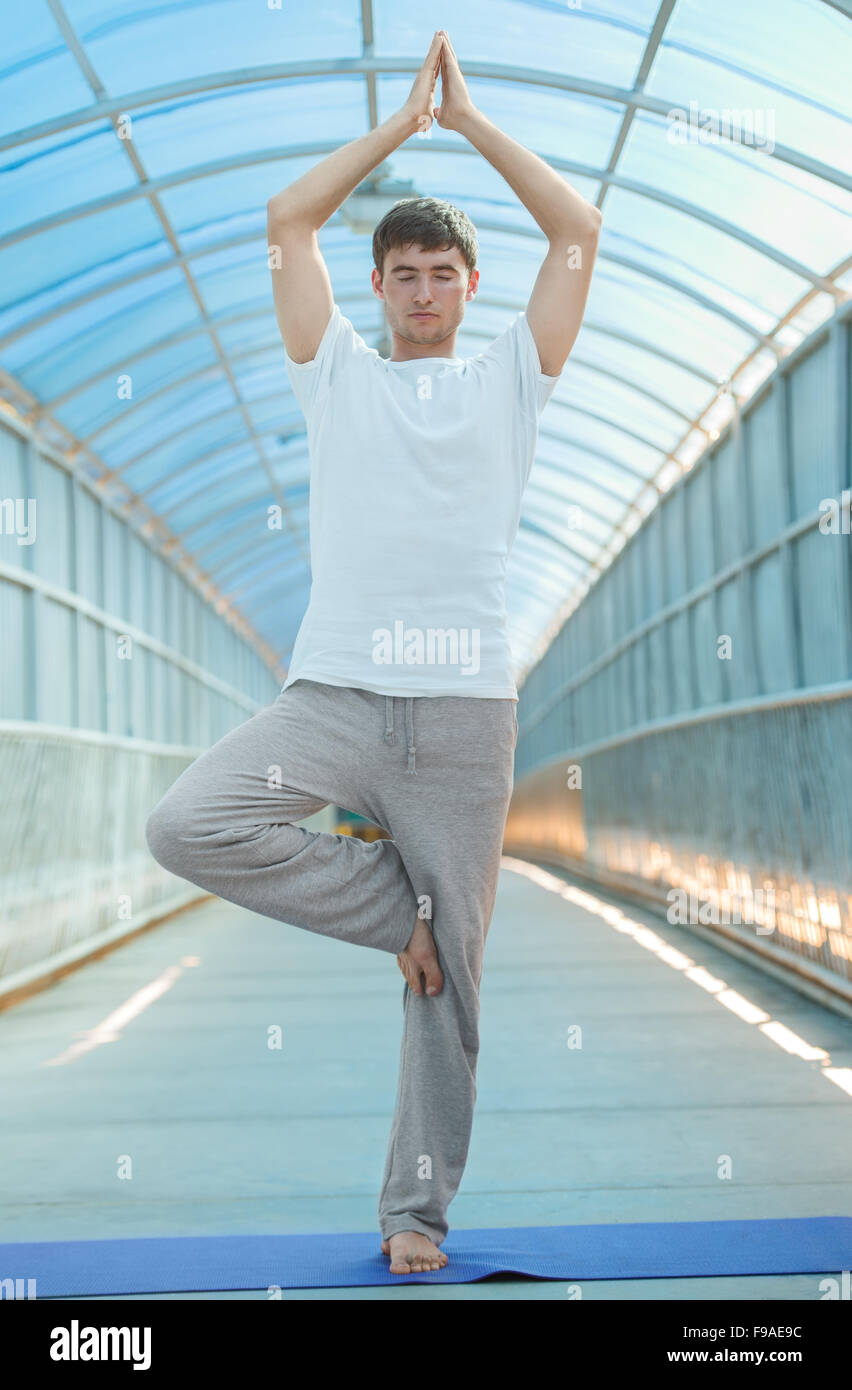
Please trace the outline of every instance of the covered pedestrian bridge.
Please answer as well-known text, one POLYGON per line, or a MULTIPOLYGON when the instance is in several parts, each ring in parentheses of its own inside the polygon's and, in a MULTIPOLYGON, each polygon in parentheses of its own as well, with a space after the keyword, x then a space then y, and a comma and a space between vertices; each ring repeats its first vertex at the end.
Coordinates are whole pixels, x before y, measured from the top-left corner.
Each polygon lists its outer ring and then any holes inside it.
MULTIPOLYGON (((473 1148, 451 1219, 455 1229, 844 1218, 850 1214, 852 1114, 852 599, 850 21, 845 4, 820 0, 611 0, 606 6, 526 0, 459 0, 446 21, 473 99, 490 119, 544 159, 603 212, 600 248, 583 328, 542 421, 505 590, 519 699, 514 791, 482 985, 482 1042, 473 1148)), ((144 840, 145 817, 186 765, 278 695, 309 592, 309 460, 305 423, 288 383, 266 261, 266 200, 325 155, 385 120, 404 102, 431 39, 432 13, 378 0, 313 6, 41 0, 16 10, 4 0, 0 106, 0 998, 6 1144, 0 1243, 371 1230, 396 1076, 400 981, 392 960, 253 915, 203 893, 155 863, 144 840)), ((390 334, 370 285, 372 227, 397 198, 430 193, 462 206, 479 230, 481 285, 457 339, 458 354, 474 357, 525 307, 547 243, 510 187, 460 135, 437 127, 402 144, 327 221, 319 237, 339 306, 368 344, 388 356, 390 334)), ((623 1274, 616 1265, 582 1281, 584 1298, 821 1298, 840 1268, 781 1268, 623 1274)), ((360 1297, 565 1298, 570 1279, 514 1281, 347 1290, 360 1297)), ((305 823, 325 834, 379 834, 332 805, 305 823)), ((217 1286, 210 1297, 257 1297, 256 1290, 217 1286)))

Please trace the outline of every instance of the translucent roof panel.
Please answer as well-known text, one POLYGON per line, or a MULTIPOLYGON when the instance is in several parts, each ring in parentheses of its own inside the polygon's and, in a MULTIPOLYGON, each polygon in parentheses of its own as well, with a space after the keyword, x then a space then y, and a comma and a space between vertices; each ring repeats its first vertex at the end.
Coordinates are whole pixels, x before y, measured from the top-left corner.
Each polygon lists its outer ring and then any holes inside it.
MULTIPOLYGON (((248 4, 241 0, 61 0, 0 1, 4 40, 0 71, 0 384, 3 409, 92 479, 216 602, 242 614, 270 666, 284 672, 309 592, 309 463, 305 423, 288 381, 266 264, 266 201, 323 157, 387 118, 404 101, 431 39, 433 20, 400 0, 326 0, 322 6, 248 4), (280 531, 266 524, 275 505, 284 519, 280 531)), ((840 0, 674 0, 613 0, 596 7, 569 0, 459 0, 447 22, 473 99, 494 124, 542 157, 604 214, 600 246, 582 330, 545 412, 506 584, 517 678, 638 523, 716 436, 730 409, 729 388, 743 401, 852 292, 852 25, 840 0)), ((456 341, 459 355, 478 354, 525 307, 547 247, 542 231, 505 179, 460 134, 436 127, 394 150, 379 171, 374 221, 401 190, 444 197, 466 209, 478 229, 480 282, 456 341)), ((345 204, 319 232, 337 303, 370 345, 389 352, 382 305, 371 289, 371 227, 354 231, 345 204)))

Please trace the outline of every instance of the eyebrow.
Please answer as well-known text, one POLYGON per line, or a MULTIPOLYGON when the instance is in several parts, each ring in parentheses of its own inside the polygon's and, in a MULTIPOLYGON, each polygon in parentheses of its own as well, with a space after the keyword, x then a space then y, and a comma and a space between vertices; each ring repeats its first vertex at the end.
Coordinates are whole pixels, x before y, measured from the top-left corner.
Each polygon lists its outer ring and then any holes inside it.
MULTIPOLYGON (((458 274, 458 267, 450 263, 439 263, 428 268, 434 270, 448 270, 458 274)), ((393 267, 390 273, 396 273, 403 270, 417 271, 419 267, 413 265, 403 264, 398 264, 393 267)))

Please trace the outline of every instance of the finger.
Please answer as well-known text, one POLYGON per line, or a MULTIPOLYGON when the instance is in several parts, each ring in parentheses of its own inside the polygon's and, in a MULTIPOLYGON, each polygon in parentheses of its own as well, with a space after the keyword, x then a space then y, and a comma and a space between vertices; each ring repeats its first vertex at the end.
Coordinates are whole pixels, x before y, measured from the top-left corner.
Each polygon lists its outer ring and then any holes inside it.
POLYGON ((458 66, 458 62, 456 54, 448 35, 445 31, 444 35, 442 52, 450 65, 458 66))
POLYGON ((440 56, 444 41, 441 31, 436 31, 431 44, 424 66, 428 64, 432 64, 436 56, 440 56))
POLYGON ((417 78, 430 78, 438 71, 443 44, 440 34, 436 33, 417 78))

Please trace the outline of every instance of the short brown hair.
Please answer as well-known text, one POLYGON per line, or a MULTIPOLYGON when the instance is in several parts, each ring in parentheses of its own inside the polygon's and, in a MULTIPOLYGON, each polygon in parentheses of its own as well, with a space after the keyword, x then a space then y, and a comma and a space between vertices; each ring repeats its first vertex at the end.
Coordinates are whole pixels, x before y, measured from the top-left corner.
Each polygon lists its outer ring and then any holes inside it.
POLYGON ((381 276, 383 272, 385 253, 391 249, 399 249, 413 242, 424 250, 448 249, 453 246, 457 247, 463 256, 468 270, 468 280, 476 267, 478 247, 476 229, 467 214, 447 201, 432 197, 408 197, 397 202, 383 217, 374 230, 372 244, 374 263, 381 276))

